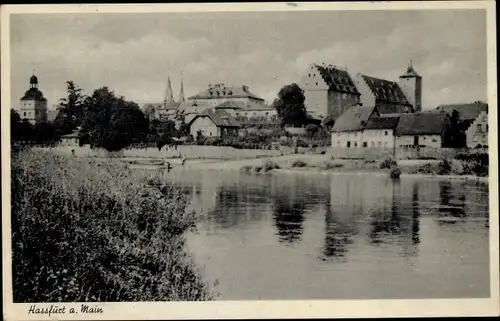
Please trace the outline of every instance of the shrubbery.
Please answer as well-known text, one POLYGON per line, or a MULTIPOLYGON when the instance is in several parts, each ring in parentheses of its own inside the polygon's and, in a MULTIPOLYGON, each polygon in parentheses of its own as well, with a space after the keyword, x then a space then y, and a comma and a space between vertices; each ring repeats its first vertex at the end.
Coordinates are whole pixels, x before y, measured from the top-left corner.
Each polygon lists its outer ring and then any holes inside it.
POLYGON ((388 157, 381 162, 380 167, 381 169, 385 169, 385 168, 389 169, 394 166, 396 166, 396 161, 393 159, 388 157))
POLYGON ((401 174, 401 172, 400 168, 396 166, 391 167, 390 172, 390 177, 396 179, 394 178, 399 178, 401 174))
POLYGON ((280 166, 273 161, 269 159, 264 163, 264 165, 263 167, 265 172, 275 169, 280 169, 280 166))
POLYGON ((307 163, 302 160, 297 160, 292 163, 292 167, 303 167, 307 166, 307 163))
POLYGON ((211 295, 203 283, 190 259, 184 251, 184 232, 195 224, 196 215, 187 209, 187 196, 163 184, 156 177, 144 178, 129 170, 126 165, 107 163, 91 163, 73 158, 58 156, 45 152, 22 151, 13 155, 11 180, 12 202, 12 255, 14 302, 54 302, 188 300, 199 300, 210 299, 211 295))

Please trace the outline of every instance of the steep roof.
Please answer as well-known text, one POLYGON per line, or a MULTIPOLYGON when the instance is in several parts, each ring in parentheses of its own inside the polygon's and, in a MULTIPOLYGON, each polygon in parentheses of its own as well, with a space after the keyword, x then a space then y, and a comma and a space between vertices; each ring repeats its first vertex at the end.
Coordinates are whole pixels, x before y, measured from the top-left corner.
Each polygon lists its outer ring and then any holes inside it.
POLYGON ((439 135, 443 132, 448 116, 446 113, 427 112, 420 112, 422 113, 407 114, 403 114, 399 117, 399 121, 396 127, 395 132, 395 136, 410 135, 439 135))
POLYGON ((251 98, 257 100, 264 101, 264 99, 260 97, 249 91, 249 87, 244 85, 242 86, 228 86, 221 84, 212 86, 200 93, 187 98, 191 100, 196 99, 218 99, 225 98, 229 99, 236 98, 251 98))
POLYGON ((46 98, 43 97, 43 93, 39 90, 36 88, 30 88, 30 89, 26 91, 24 95, 21 99, 22 100, 31 100, 46 101, 46 98))
POLYGON ((405 95, 399 86, 396 82, 373 77, 362 75, 363 78, 370 89, 375 96, 376 100, 389 103, 396 104, 411 106, 405 95))
POLYGON ((333 132, 354 131, 361 130, 369 119, 374 113, 378 113, 375 107, 370 107, 352 106, 339 116, 334 125, 332 129, 333 132))
POLYGON ((488 111, 488 104, 481 102, 475 102, 473 103, 457 104, 453 104, 441 105, 436 108, 436 110, 445 112, 451 116, 454 109, 459 113, 460 120, 467 121, 471 121, 477 118, 482 111, 488 111))
POLYGON ((232 117, 232 115, 224 111, 220 110, 206 109, 201 113, 193 117, 189 124, 191 124, 196 118, 201 117, 209 117, 214 123, 217 127, 240 127, 240 125, 238 121, 232 117))
POLYGON ((360 94, 353 81, 349 75, 347 71, 339 69, 330 65, 327 66, 315 65, 326 84, 333 90, 337 92, 341 92, 355 94, 360 95, 360 94))
POLYGON ((364 129, 393 129, 396 127, 399 120, 399 117, 373 117, 368 120, 364 129))
POLYGON ((400 78, 413 78, 413 77, 417 78, 421 78, 421 77, 415 70, 411 62, 410 63, 406 71, 403 75, 400 76, 400 78))

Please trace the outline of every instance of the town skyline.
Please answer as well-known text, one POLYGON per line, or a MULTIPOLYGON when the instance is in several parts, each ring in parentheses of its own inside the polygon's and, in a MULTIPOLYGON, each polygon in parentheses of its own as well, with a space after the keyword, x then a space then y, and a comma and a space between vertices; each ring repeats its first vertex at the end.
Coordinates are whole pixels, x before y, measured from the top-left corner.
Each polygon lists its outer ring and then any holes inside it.
POLYGON ((64 15, 18 15, 12 17, 11 72, 12 85, 11 94, 13 105, 24 94, 33 69, 40 80, 40 88, 52 107, 65 95, 65 81, 72 80, 89 94, 95 89, 106 85, 117 93, 140 104, 163 101, 168 76, 171 80, 174 98, 178 95, 182 76, 186 98, 206 89, 209 84, 246 85, 270 105, 282 86, 299 81, 311 63, 327 63, 375 77, 396 80, 405 70, 410 59, 423 80, 423 110, 434 108, 440 104, 478 101, 487 101, 486 86, 486 13, 479 10, 416 11, 342 12, 258 12, 150 14, 64 15), (354 19, 359 22, 354 29, 348 22, 354 19), (308 22, 296 26, 297 19, 308 22), (412 39, 419 39, 419 44, 413 43, 412 39))

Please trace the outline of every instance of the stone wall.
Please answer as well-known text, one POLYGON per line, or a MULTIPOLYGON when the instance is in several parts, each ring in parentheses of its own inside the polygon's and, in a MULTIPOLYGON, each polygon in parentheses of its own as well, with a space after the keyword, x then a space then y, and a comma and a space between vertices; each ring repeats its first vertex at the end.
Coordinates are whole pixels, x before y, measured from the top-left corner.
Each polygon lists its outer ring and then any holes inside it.
POLYGON ((488 152, 488 149, 463 149, 441 148, 430 147, 414 148, 409 147, 409 148, 400 147, 394 148, 345 148, 331 147, 327 149, 326 153, 329 157, 349 159, 365 159, 380 160, 389 157, 394 157, 397 159, 446 159, 454 158, 458 153, 477 152, 488 152))

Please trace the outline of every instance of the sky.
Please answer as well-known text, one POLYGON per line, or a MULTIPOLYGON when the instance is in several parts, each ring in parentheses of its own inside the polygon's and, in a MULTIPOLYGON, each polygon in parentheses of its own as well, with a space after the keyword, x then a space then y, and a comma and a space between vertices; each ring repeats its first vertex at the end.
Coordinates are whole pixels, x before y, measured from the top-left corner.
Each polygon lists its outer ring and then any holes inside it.
POLYGON ((88 94, 99 87, 107 86, 117 94, 140 103, 163 101, 168 76, 170 76, 175 99, 178 95, 182 73, 186 98, 208 88, 208 84, 247 85, 251 91, 271 103, 282 86, 298 81, 311 63, 323 63, 346 67, 351 71, 395 81, 405 71, 411 58, 415 69, 423 78, 423 109, 435 108, 438 104, 469 102, 480 100, 487 101, 486 14, 485 10, 371 10, 365 11, 236 12, 114 14, 109 13, 63 14, 11 14, 11 95, 13 104, 17 104, 29 85, 29 79, 34 70, 39 79, 39 88, 48 100, 49 108, 56 105, 65 94, 65 81, 72 80, 88 94))

